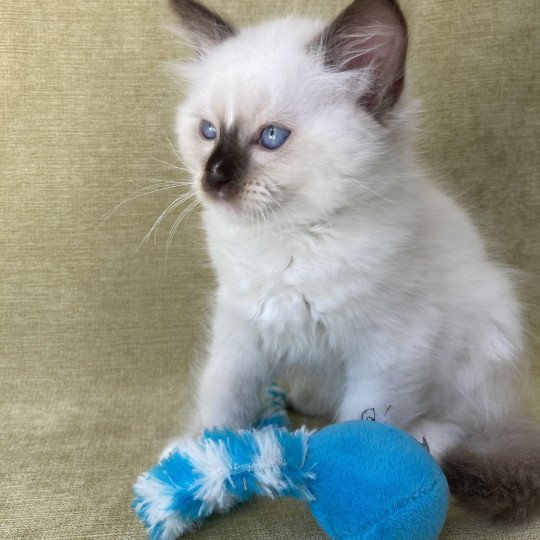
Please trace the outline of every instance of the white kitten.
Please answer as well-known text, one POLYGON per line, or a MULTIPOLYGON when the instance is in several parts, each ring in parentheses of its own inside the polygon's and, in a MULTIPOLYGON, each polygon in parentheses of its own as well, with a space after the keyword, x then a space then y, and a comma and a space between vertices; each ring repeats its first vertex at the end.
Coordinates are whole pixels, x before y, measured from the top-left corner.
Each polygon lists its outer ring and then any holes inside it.
POLYGON ((526 516, 537 511, 540 489, 540 463, 537 434, 525 426, 518 435, 493 437, 493 431, 505 428, 517 405, 524 367, 520 309, 510 281, 503 270, 489 259, 476 230, 465 213, 426 178, 415 162, 407 140, 414 107, 402 92, 408 30, 396 3, 389 0, 356 0, 329 25, 313 20, 289 17, 238 31, 219 16, 193 0, 172 2, 190 39, 197 46, 198 59, 182 68, 192 87, 178 114, 179 145, 204 204, 204 224, 219 283, 208 360, 200 381, 197 426, 246 427, 256 418, 262 387, 282 376, 289 384, 293 405, 304 413, 329 415, 335 422, 364 417, 399 425, 427 444, 446 470, 453 491, 471 506, 499 516, 526 516), (516 486, 509 490, 502 487, 510 477, 516 486))

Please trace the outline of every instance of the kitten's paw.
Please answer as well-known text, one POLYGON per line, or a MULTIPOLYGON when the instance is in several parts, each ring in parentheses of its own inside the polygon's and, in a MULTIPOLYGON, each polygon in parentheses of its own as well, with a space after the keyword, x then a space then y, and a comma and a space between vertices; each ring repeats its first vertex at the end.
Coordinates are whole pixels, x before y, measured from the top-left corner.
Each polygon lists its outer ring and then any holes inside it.
POLYGON ((416 421, 407 431, 414 437, 438 460, 449 450, 458 444, 464 438, 465 434, 464 430, 454 423, 437 421, 426 419, 416 421))
POLYGON ((184 447, 187 443, 195 441, 202 435, 203 429, 202 425, 197 421, 193 421, 192 423, 181 437, 175 438, 168 443, 165 448, 161 453, 159 459, 162 460, 178 447, 184 447))
POLYGON ((169 443, 161 453, 159 457, 160 461, 164 459, 170 455, 176 448, 181 447, 185 447, 188 443, 193 441, 196 437, 183 436, 185 437, 180 437, 172 440, 169 443))

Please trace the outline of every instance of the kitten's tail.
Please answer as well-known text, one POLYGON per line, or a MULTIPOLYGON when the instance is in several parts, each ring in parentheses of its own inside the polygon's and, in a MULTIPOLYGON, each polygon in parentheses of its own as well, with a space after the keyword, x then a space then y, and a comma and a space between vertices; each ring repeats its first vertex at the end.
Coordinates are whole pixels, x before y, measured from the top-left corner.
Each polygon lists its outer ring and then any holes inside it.
POLYGON ((468 508, 501 520, 518 521, 529 519, 539 514, 540 508, 540 431, 528 422, 519 419, 487 434, 472 436, 443 457, 441 465, 445 473, 452 493, 458 501, 468 508))

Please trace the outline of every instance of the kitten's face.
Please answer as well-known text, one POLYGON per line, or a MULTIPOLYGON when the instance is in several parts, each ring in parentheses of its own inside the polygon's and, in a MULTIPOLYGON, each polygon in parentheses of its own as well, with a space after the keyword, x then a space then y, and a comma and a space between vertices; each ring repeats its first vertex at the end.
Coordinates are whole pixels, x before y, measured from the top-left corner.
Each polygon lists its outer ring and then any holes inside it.
POLYGON ((377 158, 384 136, 384 129, 375 117, 358 104, 359 96, 367 89, 366 73, 352 70, 329 70, 313 44, 323 27, 318 21, 290 18, 266 23, 254 28, 248 28, 209 48, 201 59, 187 68, 186 72, 192 84, 188 98, 179 111, 177 129, 182 154, 193 175, 194 184, 207 207, 232 219, 244 219, 248 222, 300 223, 317 221, 347 204, 351 197, 365 190, 371 191, 368 169, 377 158))

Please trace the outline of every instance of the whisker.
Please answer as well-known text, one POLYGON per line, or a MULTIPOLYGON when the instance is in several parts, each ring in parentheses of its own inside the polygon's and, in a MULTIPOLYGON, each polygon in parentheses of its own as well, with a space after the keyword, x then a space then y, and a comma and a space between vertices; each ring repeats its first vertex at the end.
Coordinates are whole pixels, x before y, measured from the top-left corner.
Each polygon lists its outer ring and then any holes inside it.
POLYGON ((191 172, 189 169, 172 164, 165 161, 157 158, 152 158, 156 161, 162 164, 177 170, 179 170, 183 172, 191 172))
POLYGON ((255 203, 256 207, 257 214, 257 226, 260 226, 260 219, 263 219, 263 224, 264 222, 264 217, 258 203, 255 203))
MULTIPOLYGON (((255 225, 254 224, 254 211, 252 206, 247 207, 249 208, 251 222, 251 226, 255 225)), ((246 205, 245 200, 243 203, 243 210, 245 213, 246 205)))
POLYGON ((294 224, 290 216, 286 210, 272 194, 268 189, 267 191, 268 195, 272 201, 273 203, 277 204, 289 221, 292 228, 293 226, 294 228, 294 224))
POLYGON ((275 212, 271 205, 269 208, 273 215, 277 226, 281 234, 282 230, 279 221, 275 212))
POLYGON ((169 250, 172 244, 173 239, 181 223, 189 214, 199 203, 198 199, 193 200, 179 215, 176 219, 169 233, 166 245, 166 261, 167 259, 169 250))
POLYGON ((265 219, 265 223, 268 225, 270 222, 268 212, 268 210, 266 206, 263 206, 262 209, 264 213, 265 219))
POLYGON ((166 216, 173 210, 182 204, 190 198, 197 194, 197 189, 188 192, 175 199, 173 202, 171 202, 157 219, 143 239, 135 251, 139 251, 143 244, 148 241, 151 235, 157 228, 166 216))
POLYGON ((261 210, 261 214, 263 218, 265 224, 269 224, 268 212, 265 206, 263 205, 262 204, 261 210))
POLYGON ((195 171, 184 162, 176 150, 174 146, 165 132, 163 130, 163 133, 173 152, 180 164, 187 168, 192 174, 195 174, 195 171))
POLYGON ((146 186, 134 192, 94 222, 89 228, 94 228, 102 224, 106 221, 125 204, 131 201, 139 198, 145 196, 162 191, 168 190, 177 187, 183 187, 185 183, 181 183, 173 181, 160 181, 160 182, 152 185, 146 186))

